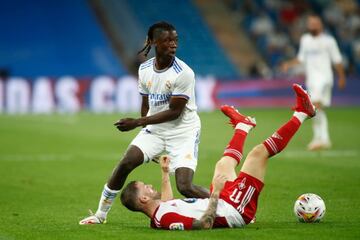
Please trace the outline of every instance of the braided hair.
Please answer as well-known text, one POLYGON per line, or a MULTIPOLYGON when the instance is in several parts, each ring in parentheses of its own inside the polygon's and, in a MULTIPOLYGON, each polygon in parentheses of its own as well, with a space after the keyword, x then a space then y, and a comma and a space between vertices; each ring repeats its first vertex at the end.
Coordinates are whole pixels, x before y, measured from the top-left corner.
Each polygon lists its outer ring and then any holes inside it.
POLYGON ((138 53, 138 54, 143 53, 146 58, 151 49, 151 47, 155 39, 164 31, 174 31, 175 29, 175 27, 169 23, 168 23, 164 21, 160 21, 162 22, 158 22, 150 26, 148 30, 146 39, 144 45, 144 46, 138 53))

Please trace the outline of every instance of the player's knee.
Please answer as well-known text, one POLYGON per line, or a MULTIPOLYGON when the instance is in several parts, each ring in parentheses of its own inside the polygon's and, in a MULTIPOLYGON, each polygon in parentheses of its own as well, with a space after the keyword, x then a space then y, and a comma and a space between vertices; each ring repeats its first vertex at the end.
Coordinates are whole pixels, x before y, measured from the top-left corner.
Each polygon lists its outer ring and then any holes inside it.
POLYGON ((250 152, 247 157, 249 158, 250 157, 253 159, 262 159, 267 157, 268 153, 266 149, 263 144, 258 144, 260 145, 255 146, 250 152))
POLYGON ((119 165, 119 168, 123 169, 125 171, 131 171, 135 168, 143 163, 144 159, 144 158, 143 154, 141 150, 133 146, 131 148, 130 147, 121 161, 119 165))
POLYGON ((177 181, 176 184, 178 190, 183 196, 188 197, 193 197, 193 193, 192 195, 193 189, 192 184, 191 182, 181 181, 177 181))
POLYGON ((118 169, 120 169, 123 171, 121 172, 126 172, 128 173, 132 171, 134 169, 140 165, 141 165, 142 161, 139 156, 133 155, 131 155, 127 154, 121 161, 118 167, 118 169))

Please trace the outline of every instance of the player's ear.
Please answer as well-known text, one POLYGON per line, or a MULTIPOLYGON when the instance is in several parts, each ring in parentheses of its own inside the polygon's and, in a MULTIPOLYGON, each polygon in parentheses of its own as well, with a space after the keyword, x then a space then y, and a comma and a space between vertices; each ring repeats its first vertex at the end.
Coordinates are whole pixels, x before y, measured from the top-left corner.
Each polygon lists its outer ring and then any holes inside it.
POLYGON ((147 196, 143 195, 139 197, 139 199, 140 203, 145 204, 151 199, 147 196))
POLYGON ((151 42, 151 45, 155 47, 158 45, 159 40, 157 37, 155 40, 154 38, 151 42))

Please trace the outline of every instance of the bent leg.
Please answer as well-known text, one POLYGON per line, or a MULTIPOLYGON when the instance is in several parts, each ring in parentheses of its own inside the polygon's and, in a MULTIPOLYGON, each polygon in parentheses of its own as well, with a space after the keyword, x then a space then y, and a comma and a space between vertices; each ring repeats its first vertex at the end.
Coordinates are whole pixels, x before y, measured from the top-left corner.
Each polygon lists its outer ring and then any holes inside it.
POLYGON ((243 122, 239 122, 235 127, 234 134, 224 151, 223 157, 216 163, 214 174, 214 177, 220 174, 225 176, 228 181, 234 181, 237 177, 235 170, 236 167, 240 162, 243 156, 243 147, 247 136, 249 132, 254 126, 247 124, 243 122))
POLYGON ((264 180, 266 169, 268 158, 270 157, 269 153, 266 148, 263 144, 259 144, 253 148, 247 156, 243 165, 241 169, 241 172, 243 172, 247 174, 256 178, 262 182, 264 182, 264 180))
POLYGON ((136 146, 131 145, 127 151, 125 155, 121 161, 115 168, 113 171, 111 176, 108 181, 107 185, 110 189, 115 190, 120 190, 123 186, 129 173, 133 171, 133 170, 144 162, 144 155, 142 151, 136 146))
POLYGON ((295 112, 293 117, 286 123, 281 127, 271 136, 264 141, 263 144, 258 145, 251 150, 246 159, 242 167, 241 171, 246 173, 258 179, 263 182, 264 180, 267 162, 268 158, 277 154, 281 152, 287 145, 294 135, 298 130, 304 120, 308 117, 305 113, 299 112, 295 112))
POLYGON ((235 169, 238 164, 237 160, 232 157, 228 156, 223 156, 216 164, 214 173, 214 177, 220 174, 225 176, 226 177, 228 181, 234 181, 237 177, 237 175, 235 169))
POLYGON ((99 203, 98 208, 96 212, 96 216, 104 221, 106 219, 107 215, 110 210, 115 199, 120 190, 123 186, 129 173, 135 169, 135 168, 143 163, 144 156, 142 151, 138 147, 131 145, 123 158, 113 171, 111 176, 109 179, 107 184, 105 184, 99 203))
POLYGON ((180 167, 175 170, 175 174, 176 184, 178 191, 184 196, 188 198, 207 198, 211 195, 209 195, 209 191, 207 189, 200 186, 195 185, 192 183, 194 172, 192 169, 184 167, 180 167))

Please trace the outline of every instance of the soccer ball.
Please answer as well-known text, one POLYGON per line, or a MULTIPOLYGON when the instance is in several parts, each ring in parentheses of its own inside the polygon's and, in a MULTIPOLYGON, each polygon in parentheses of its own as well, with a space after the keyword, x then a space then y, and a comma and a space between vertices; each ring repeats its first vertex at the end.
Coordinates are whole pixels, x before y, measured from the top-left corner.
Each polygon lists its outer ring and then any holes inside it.
POLYGON ((325 214, 326 209, 325 204, 321 197, 315 194, 311 193, 306 193, 299 196, 294 205, 294 212, 296 216, 300 222, 309 223, 319 222, 324 216, 325 214))

